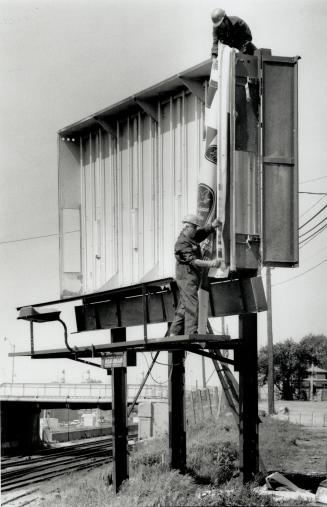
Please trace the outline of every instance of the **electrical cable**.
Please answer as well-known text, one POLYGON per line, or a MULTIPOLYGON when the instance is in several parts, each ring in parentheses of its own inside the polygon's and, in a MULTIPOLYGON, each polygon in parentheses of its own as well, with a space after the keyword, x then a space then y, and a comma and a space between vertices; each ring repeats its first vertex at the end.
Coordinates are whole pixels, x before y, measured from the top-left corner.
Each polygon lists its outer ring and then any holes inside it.
POLYGON ((323 196, 305 211, 300 215, 300 219, 301 218, 314 208, 320 202, 327 197, 325 196, 323 196))
POLYGON ((272 285, 272 287, 276 287, 277 286, 282 285, 296 279, 313 270, 321 265, 326 262, 327 262, 327 258, 325 259, 319 263, 305 271, 304 272, 297 275, 284 281, 272 285))
POLYGON ((324 231, 320 231, 322 232, 316 233, 314 234, 312 238, 303 240, 304 241, 299 244, 299 250, 300 250, 305 247, 318 236, 324 231))
MULTIPOLYGON (((156 363, 163 366, 175 366, 180 363, 170 363, 172 364, 167 363, 163 363, 156 360, 156 363)), ((188 353, 186 350, 185 355, 185 360, 186 358, 188 353)), ((150 352, 150 354, 153 361, 153 359, 152 352, 150 352)))
POLYGON ((299 227, 299 230, 310 222, 317 216, 325 209, 327 208, 327 205, 324 206, 314 215, 306 222, 299 227))
POLYGON ((315 229, 320 225, 327 220, 327 216, 325 217, 313 227, 310 229, 304 232, 300 235, 299 234, 299 238, 300 238, 306 235, 315 229))
POLYGON ((315 178, 308 180, 303 181, 298 184, 303 184, 308 183, 310 182, 319 180, 327 178, 327 176, 323 176, 321 177, 315 178))
POLYGON ((327 224, 325 225, 316 231, 311 235, 299 242, 299 245, 301 245, 305 243, 305 242, 311 238, 314 239, 313 237, 315 237, 320 233, 327 228, 327 224))
MULTIPOLYGON (((164 363, 158 361, 158 360, 154 361, 159 365, 165 366, 169 366, 169 363, 164 363)), ((153 361, 153 355, 151 351, 150 354, 153 361)))
POLYGON ((326 192, 310 192, 300 191, 297 193, 302 194, 317 195, 321 195, 326 196, 327 194, 326 192))
POLYGON ((307 238, 304 238, 300 243, 299 249, 301 249, 306 246, 306 245, 312 241, 318 236, 325 230, 325 227, 323 227, 321 231, 316 231, 316 232, 312 234, 313 235, 307 238))
POLYGON ((212 372, 210 375, 206 380, 205 383, 206 381, 206 385, 216 371, 214 368, 212 372))
MULTIPOLYGON (((150 371, 149 375, 153 381, 159 385, 162 385, 167 384, 168 380, 161 382, 157 380, 153 377, 152 373, 150 371)), ((148 367, 149 370, 150 368, 150 367, 146 356, 144 352, 142 352, 142 354, 144 357, 148 367)))
MULTIPOLYGON (((23 238, 5 241, 0 241, 0 245, 12 243, 25 241, 32 240, 36 239, 53 237, 61 235, 58 233, 54 233, 52 234, 45 235, 26 237, 28 238, 23 238)), ((68 234, 78 232, 80 232, 80 230, 74 230, 72 231, 68 231, 63 234, 68 234)))

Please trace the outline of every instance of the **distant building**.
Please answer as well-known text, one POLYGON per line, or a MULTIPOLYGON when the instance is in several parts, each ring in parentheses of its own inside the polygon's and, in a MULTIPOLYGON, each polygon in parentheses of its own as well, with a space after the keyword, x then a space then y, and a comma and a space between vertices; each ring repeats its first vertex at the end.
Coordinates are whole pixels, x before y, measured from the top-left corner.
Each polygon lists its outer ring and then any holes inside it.
POLYGON ((306 399, 311 400, 323 401, 327 401, 327 370, 320 368, 316 366, 313 366, 306 370, 307 376, 302 382, 302 386, 306 399))

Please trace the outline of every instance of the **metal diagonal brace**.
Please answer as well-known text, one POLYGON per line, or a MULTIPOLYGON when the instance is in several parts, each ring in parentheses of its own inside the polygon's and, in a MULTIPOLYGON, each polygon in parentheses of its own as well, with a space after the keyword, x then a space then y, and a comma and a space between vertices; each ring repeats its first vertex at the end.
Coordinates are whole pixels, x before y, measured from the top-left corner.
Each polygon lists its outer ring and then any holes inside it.
POLYGON ((207 352, 199 348, 192 346, 188 346, 184 349, 186 350, 193 353, 212 359, 214 359, 233 365, 235 364, 234 360, 227 358, 222 355, 211 350, 212 351, 207 352))
POLYGON ((157 351, 147 372, 135 396, 133 401, 128 410, 127 416, 128 418, 131 414, 134 408, 146 382, 157 359, 161 351, 157 351))
MULTIPOLYGON (((129 417, 140 395, 147 380, 156 361, 160 353, 160 351, 156 351, 156 353, 152 360, 152 362, 148 369, 148 370, 138 390, 130 407, 128 410, 127 417, 129 417)), ((169 334, 169 327, 166 332, 165 336, 166 338, 169 334)))
POLYGON ((71 358, 72 360, 96 367, 100 368, 104 369, 103 368, 100 364, 94 363, 93 362, 81 359, 80 359, 75 356, 74 358, 71 358))

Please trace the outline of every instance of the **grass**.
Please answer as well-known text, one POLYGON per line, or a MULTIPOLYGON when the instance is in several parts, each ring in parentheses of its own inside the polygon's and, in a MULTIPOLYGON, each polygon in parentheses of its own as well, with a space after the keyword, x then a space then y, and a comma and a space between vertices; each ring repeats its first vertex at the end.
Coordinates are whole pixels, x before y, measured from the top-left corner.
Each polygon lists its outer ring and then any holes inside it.
MULTIPOLYGON (((75 474, 42 487, 44 499, 40 506, 50 505, 54 507, 127 507, 142 506, 146 507, 175 506, 200 506, 245 507, 256 506, 269 507, 278 504, 270 497, 263 497, 254 492, 252 486, 244 487, 239 483, 238 472, 238 433, 232 417, 224 416, 217 421, 213 419, 200 422, 188 428, 187 439, 187 474, 182 475, 175 471, 168 470, 168 439, 164 438, 136 446, 130 457, 130 480, 124 483, 119 494, 115 495, 108 481, 109 467, 105 466, 82 474, 75 474)), ((288 466, 300 455, 299 439, 305 439, 308 433, 302 428, 284 421, 280 421, 265 417, 260 427, 260 451, 267 469, 287 470, 288 466)), ((310 458, 310 452, 307 448, 306 459, 310 458)))
POLYGON ((81 474, 77 480, 72 477, 64 480, 58 481, 56 489, 50 496, 46 495, 39 506, 64 507, 133 507, 200 506, 248 507, 253 506, 269 507, 276 505, 270 498, 262 498, 249 487, 231 486, 218 490, 211 487, 199 487, 190 475, 182 475, 175 471, 169 471, 161 465, 145 465, 138 468, 128 482, 124 483, 119 494, 115 495, 111 486, 108 488, 106 477, 107 468, 81 474))
POLYGON ((276 420, 266 416, 260 426, 259 439, 259 447, 261 455, 267 469, 288 470, 290 460, 293 456, 293 453, 296 452, 296 443, 303 433, 303 432, 299 426, 285 421, 276 420))

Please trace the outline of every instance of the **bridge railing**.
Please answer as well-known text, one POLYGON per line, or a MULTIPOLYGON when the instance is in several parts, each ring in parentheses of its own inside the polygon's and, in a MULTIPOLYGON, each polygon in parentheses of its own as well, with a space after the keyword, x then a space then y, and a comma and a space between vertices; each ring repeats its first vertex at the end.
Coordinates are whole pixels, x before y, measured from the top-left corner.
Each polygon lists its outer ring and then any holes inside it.
MULTIPOLYGON (((0 399, 4 400, 7 399, 63 399, 107 399, 111 400, 112 394, 110 384, 102 384, 98 383, 82 384, 56 383, 4 383, 0 385, 0 399)), ((168 387, 164 385, 145 385, 140 396, 141 399, 168 398, 168 387)), ((139 388, 139 384, 128 384, 128 399, 133 399, 139 388)))

